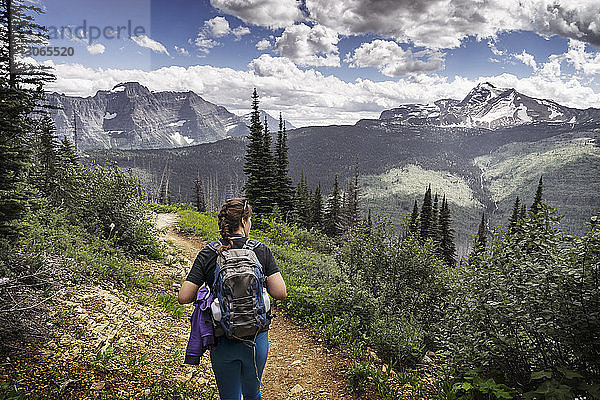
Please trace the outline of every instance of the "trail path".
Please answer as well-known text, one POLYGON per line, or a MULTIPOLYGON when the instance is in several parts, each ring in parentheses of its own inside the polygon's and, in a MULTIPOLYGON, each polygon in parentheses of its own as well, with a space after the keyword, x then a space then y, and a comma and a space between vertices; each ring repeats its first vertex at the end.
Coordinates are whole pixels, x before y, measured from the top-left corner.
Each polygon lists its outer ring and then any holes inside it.
MULTIPOLYGON (((262 393, 265 400, 278 399, 308 399, 312 400, 325 399, 359 399, 348 391, 344 374, 346 365, 339 351, 325 346, 322 341, 305 328, 297 325, 280 311, 276 311, 269 333, 270 345, 268 358, 262 381, 262 393)), ((175 231, 172 227, 177 222, 177 216, 173 214, 158 214, 156 221, 157 227, 165 230, 165 239, 181 249, 186 258, 190 261, 187 271, 199 251, 204 247, 205 243, 196 237, 183 235, 175 231)))
MULTIPOLYGON (((21 343, 26 355, 17 357, 0 357, 0 381, 19 381, 19 394, 32 399, 180 399, 185 393, 193 399, 202 400, 218 399, 208 352, 203 356, 199 366, 184 365, 183 360, 190 329, 189 318, 193 310, 192 305, 180 306, 176 300, 177 291, 190 269, 193 261, 205 244, 200 238, 186 236, 177 232, 175 226, 178 217, 174 214, 157 214, 155 222, 167 247, 167 258, 162 261, 133 261, 133 268, 147 276, 147 283, 125 289, 106 283, 100 285, 92 280, 83 281, 70 287, 65 295, 57 297, 52 314, 52 335, 37 346, 21 343)), ((263 399, 268 400, 288 399, 311 400, 366 399, 371 397, 352 395, 346 387, 344 371, 346 365, 339 351, 328 347, 306 329, 295 324, 280 311, 276 310, 269 334, 270 340, 269 356, 263 378, 263 399)))

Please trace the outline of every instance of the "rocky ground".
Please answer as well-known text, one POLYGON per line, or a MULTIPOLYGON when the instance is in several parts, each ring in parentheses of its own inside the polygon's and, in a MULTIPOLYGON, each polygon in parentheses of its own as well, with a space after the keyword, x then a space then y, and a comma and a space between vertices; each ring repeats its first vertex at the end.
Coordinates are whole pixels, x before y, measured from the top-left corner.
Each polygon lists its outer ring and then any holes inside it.
MULTIPOLYGON (((155 223, 161 231, 161 238, 167 243, 169 255, 164 262, 145 261, 134 264, 150 277, 147 287, 123 290, 97 286, 89 283, 73 286, 55 300, 52 306, 48 340, 40 346, 28 349, 28 343, 21 343, 22 351, 19 356, 0 357, 0 378, 7 393, 11 391, 10 382, 18 382, 22 398, 49 398, 72 399, 104 398, 108 399, 133 398, 179 399, 185 396, 197 399, 218 399, 208 353, 203 357, 199 366, 182 365, 189 332, 189 317, 194 307, 177 305, 176 295, 180 282, 185 278, 195 256, 204 244, 200 238, 181 235, 172 227, 177 217, 173 214, 159 214, 155 223)), ((270 352, 263 378, 263 398, 268 399, 316 399, 371 398, 366 395, 353 395, 347 388, 345 374, 346 363, 340 352, 327 346, 307 329, 295 324, 279 310, 270 329, 270 352)))

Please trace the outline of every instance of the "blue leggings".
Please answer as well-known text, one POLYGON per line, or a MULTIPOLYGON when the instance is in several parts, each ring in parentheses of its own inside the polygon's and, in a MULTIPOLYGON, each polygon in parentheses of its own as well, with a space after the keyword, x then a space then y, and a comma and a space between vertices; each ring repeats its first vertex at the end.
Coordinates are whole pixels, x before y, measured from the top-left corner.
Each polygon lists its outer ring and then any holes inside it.
POLYGON ((266 363, 268 352, 268 332, 263 332, 257 335, 255 349, 253 349, 251 344, 231 341, 224 337, 219 337, 217 347, 210 352, 212 367, 215 376, 220 398, 222 400, 240 400, 242 392, 244 396, 244 400, 261 400, 262 398, 260 391, 260 380, 266 363))

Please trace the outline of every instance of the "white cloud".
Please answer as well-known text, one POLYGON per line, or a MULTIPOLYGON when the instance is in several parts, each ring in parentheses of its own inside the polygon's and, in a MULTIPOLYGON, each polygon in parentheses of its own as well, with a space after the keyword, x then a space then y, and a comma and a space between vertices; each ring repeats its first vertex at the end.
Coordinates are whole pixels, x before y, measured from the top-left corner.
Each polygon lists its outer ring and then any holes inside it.
POLYGON ((246 35, 251 33, 249 28, 244 26, 238 26, 238 27, 232 30, 231 32, 236 38, 236 40, 240 40, 243 35, 246 35))
POLYGON ((105 46, 99 43, 95 43, 87 46, 87 49, 89 53, 94 55, 99 54, 103 54, 105 51, 105 46))
POLYGON ((412 49, 403 50, 395 41, 375 40, 368 43, 364 43, 359 47, 354 50, 353 54, 348 54, 345 61, 349 63, 351 67, 375 67, 383 74, 390 77, 396 77, 409 74, 418 73, 429 73, 440 69, 443 65, 444 57, 442 53, 425 50, 413 53, 412 49))
POLYGON ((257 49, 262 51, 268 49, 272 45, 270 41, 266 39, 263 39, 256 43, 256 47, 257 49))
POLYGON ((488 45, 492 53, 497 56, 500 56, 505 54, 505 51, 501 50, 497 48, 495 42, 492 40, 488 40, 488 45))
POLYGON ((499 87, 513 87, 524 94, 535 97, 552 99, 566 106, 584 108, 597 106, 600 102, 600 94, 582 83, 576 76, 543 74, 541 69, 529 77, 520 78, 512 74, 486 76, 473 80, 458 76, 452 79, 435 75, 416 75, 409 78, 378 82, 360 78, 353 82, 346 82, 334 76, 327 76, 313 69, 302 70, 288 59, 264 54, 251 62, 247 70, 238 70, 201 65, 187 67, 173 66, 150 71, 106 69, 102 68, 92 69, 76 64, 55 64, 50 60, 45 64, 55 66, 57 80, 48 85, 47 89, 79 96, 91 96, 101 89, 109 89, 120 82, 137 81, 155 91, 171 90, 184 91, 192 90, 208 101, 224 106, 231 111, 240 114, 248 112, 250 105, 250 95, 254 87, 258 88, 262 109, 276 113, 280 112, 296 126, 324 124, 352 124, 361 118, 377 118, 382 110, 392 108, 404 103, 429 103, 441 98, 463 98, 478 82, 488 81, 499 87))
POLYGON ((187 49, 183 47, 179 47, 176 45, 174 45, 174 50, 175 48, 176 52, 182 55, 189 56, 189 53, 187 49))
POLYGON ((195 44, 198 48, 200 52, 205 53, 209 53, 210 50, 220 44, 220 43, 214 40, 209 38, 205 38, 205 37, 201 35, 197 35, 199 36, 194 40, 193 44, 195 44))
POLYGON ((298 24, 286 28, 283 32, 281 36, 276 39, 274 49, 283 56, 293 60, 296 64, 306 66, 340 66, 339 52, 337 46, 339 39, 337 32, 322 26, 318 25, 311 27, 305 24, 298 24))
POLYGON ((137 36, 132 36, 131 39, 139 46, 151 49, 153 51, 169 55, 169 54, 164 45, 159 42, 152 39, 145 35, 141 35, 137 36))
POLYGON ((512 54, 513 57, 519 60, 524 63, 524 64, 529 66, 535 70, 537 69, 537 64, 535 60, 534 56, 526 52, 524 49, 522 53, 512 54))
POLYGON ((224 17, 218 16, 204 22, 204 29, 207 34, 213 37, 219 38, 230 33, 231 31, 228 21, 224 17))
POLYGON ((391 38, 401 41, 410 41, 417 45, 432 48, 451 48, 458 47, 466 36, 475 36, 479 38, 495 38, 498 32, 516 30, 532 30, 545 35, 559 35, 600 45, 600 1, 574 0, 559 2, 555 0, 490 0, 482 1, 460 0, 434 0, 424 1, 402 0, 306 0, 306 6, 313 21, 346 35, 359 34, 371 32, 387 38, 391 38))
POLYGON ((237 17, 247 23, 275 28, 279 28, 289 26, 295 22, 303 19, 303 15, 299 8, 300 2, 296 0, 209 0, 212 6, 221 10, 226 13, 237 17))
POLYGON ((570 63, 572 63, 576 70, 589 75, 600 74, 600 52, 586 52, 586 44, 575 40, 570 40, 568 51, 558 58, 563 59, 570 63))
POLYGON ((221 38, 230 34, 235 36, 235 40, 240 40, 243 35, 250 34, 250 29, 241 25, 233 29, 232 30, 227 20, 224 17, 218 16, 206 21, 205 21, 196 38, 193 42, 199 49, 203 53, 207 54, 213 48, 220 44, 220 43, 212 38, 221 38))

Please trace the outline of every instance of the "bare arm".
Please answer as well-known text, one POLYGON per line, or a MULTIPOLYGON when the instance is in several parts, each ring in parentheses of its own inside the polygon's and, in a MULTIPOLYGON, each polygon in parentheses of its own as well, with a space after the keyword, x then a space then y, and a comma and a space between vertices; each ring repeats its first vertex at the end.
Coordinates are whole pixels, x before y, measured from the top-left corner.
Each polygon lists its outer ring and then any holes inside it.
POLYGON ((279 300, 284 300, 287 296, 287 292, 285 283, 282 277, 280 272, 271 275, 267 277, 267 291, 274 299, 279 300))
POLYGON ((183 282, 183 283, 179 291, 178 296, 178 302, 181 304, 192 303, 195 299, 199 286, 187 280, 183 282))

